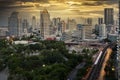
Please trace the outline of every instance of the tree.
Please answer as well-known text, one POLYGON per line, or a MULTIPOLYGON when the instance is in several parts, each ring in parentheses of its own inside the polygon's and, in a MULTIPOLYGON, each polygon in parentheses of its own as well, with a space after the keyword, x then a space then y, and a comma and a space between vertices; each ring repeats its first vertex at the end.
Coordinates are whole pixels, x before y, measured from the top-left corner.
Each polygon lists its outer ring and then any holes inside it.
POLYGON ((7 41, 4 39, 0 39, 0 49, 8 47, 7 46, 7 41))

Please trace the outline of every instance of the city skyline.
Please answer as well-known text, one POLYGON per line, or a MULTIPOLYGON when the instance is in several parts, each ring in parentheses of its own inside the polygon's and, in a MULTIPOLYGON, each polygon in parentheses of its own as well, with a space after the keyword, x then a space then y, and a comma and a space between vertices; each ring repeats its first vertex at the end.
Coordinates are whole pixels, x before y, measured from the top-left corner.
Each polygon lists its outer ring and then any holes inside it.
POLYGON ((7 20, 10 15, 13 11, 17 11, 20 12, 20 16, 21 15, 23 19, 27 19, 31 21, 32 17, 32 16, 36 16, 37 20, 39 20, 40 12, 41 11, 45 8, 49 11, 50 15, 51 18, 58 17, 62 18, 63 19, 72 18, 89 17, 95 17, 93 18, 98 17, 96 18, 100 17, 103 17, 104 13, 104 8, 114 8, 114 16, 116 19, 118 12, 118 5, 117 0, 104 1, 96 0, 69 0, 71 1, 65 0, 39 0, 39 3, 38 0, 34 1, 34 2, 30 0, 27 0, 23 2, 22 0, 20 1, 16 0, 12 0, 8 2, 8 0, 2 1, 4 0, 0 0, 0 8, 2 11, 0 13, 1 14, 0 17, 1 17, 0 22, 0 26, 7 26, 7 20))

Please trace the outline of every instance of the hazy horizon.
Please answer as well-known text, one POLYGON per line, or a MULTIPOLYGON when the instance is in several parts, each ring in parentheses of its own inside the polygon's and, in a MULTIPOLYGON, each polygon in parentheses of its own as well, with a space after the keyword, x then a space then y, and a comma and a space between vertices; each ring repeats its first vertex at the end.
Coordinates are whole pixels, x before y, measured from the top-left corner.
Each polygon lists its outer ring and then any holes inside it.
POLYGON ((75 20, 75 18, 84 17, 92 17, 96 18, 99 17, 103 17, 104 12, 104 8, 114 8, 114 17, 117 18, 118 9, 118 5, 117 0, 111 0, 107 1, 107 0, 106 1, 100 0, 68 0, 70 1, 66 0, 33 0, 35 1, 29 0, 25 0, 23 3, 23 0, 19 1, 21 0, 10 0, 12 1, 6 0, 0 0, 0 10, 1 8, 0 15, 0 26, 7 26, 8 22, 8 18, 13 11, 17 11, 21 13, 20 14, 23 20, 24 19, 28 19, 30 21, 32 18, 32 16, 36 16, 36 17, 38 21, 40 17, 40 11, 41 11, 45 8, 47 9, 50 15, 51 19, 55 17, 59 17, 63 19, 72 18, 70 19, 74 18, 75 20))

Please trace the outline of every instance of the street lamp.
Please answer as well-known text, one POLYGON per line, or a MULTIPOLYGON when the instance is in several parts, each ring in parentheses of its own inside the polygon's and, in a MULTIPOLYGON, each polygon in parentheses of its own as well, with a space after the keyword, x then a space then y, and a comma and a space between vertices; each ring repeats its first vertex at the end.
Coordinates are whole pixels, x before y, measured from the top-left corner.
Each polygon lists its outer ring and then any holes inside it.
POLYGON ((41 65, 44 67, 45 67, 45 64, 41 65))

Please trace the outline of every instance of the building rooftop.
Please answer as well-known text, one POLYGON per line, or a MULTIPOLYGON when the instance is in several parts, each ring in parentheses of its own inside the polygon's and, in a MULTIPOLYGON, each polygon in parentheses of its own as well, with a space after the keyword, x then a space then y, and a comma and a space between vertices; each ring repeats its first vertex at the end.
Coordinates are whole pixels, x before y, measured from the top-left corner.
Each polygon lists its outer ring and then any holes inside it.
POLYGON ((44 10, 43 9, 42 13, 48 13, 47 9, 45 7, 44 10))

